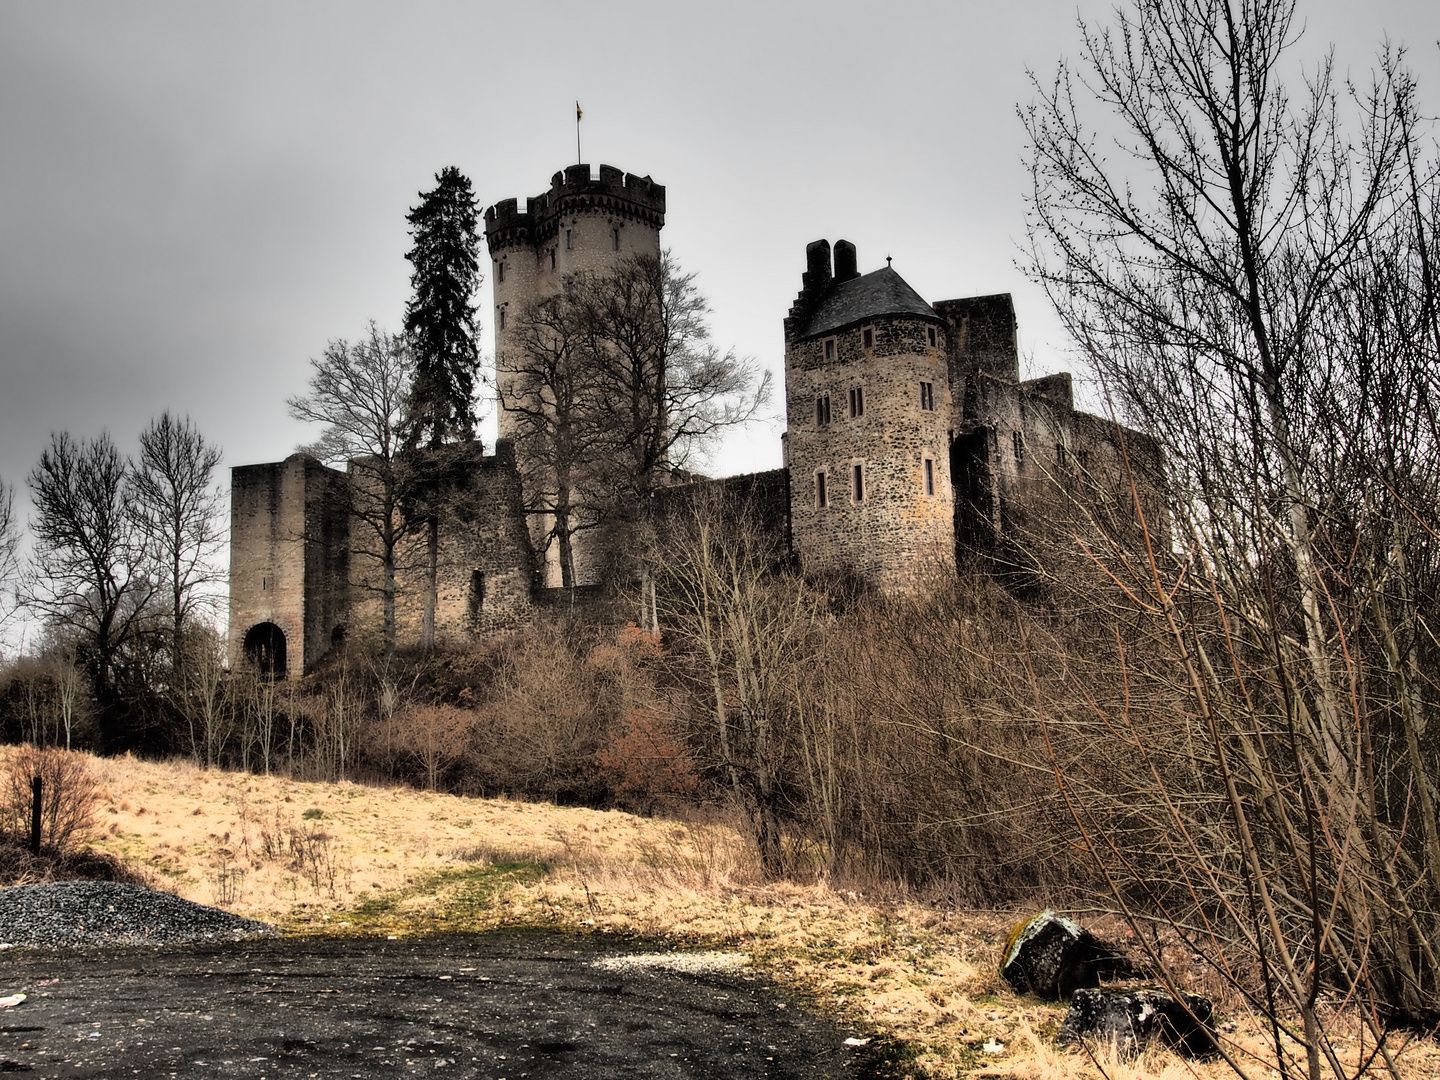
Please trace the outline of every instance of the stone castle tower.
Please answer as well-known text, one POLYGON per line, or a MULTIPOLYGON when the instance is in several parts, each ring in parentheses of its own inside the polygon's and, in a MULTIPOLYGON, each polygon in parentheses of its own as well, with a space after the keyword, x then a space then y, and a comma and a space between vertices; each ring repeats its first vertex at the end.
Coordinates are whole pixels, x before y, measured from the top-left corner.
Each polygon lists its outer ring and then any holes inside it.
MULTIPOLYGON (((568 276, 585 273, 602 273, 623 259, 644 255, 658 258, 666 203, 665 188, 648 178, 631 175, 602 164, 596 178, 587 164, 577 164, 553 175, 550 191, 529 199, 527 208, 521 212, 516 199, 503 200, 485 211, 486 237, 491 257, 498 387, 501 403, 517 400, 516 376, 505 358, 513 353, 515 323, 535 301, 557 293, 568 276)), ((577 538, 576 565, 581 584, 595 584, 601 561, 582 538, 577 538)), ((560 584, 557 553, 548 550, 541 583, 552 587, 560 584)), ((516 438, 516 416, 501 407, 498 419, 500 439, 516 438)), ((538 545, 549 524, 542 519, 532 522, 532 535, 538 545)), ((521 459, 517 464, 523 475, 536 464, 521 459)), ((521 442, 516 453, 525 453, 521 442)))
MULTIPOLYGON (((1129 512, 1132 476, 1139 478, 1142 497, 1153 504, 1164 465, 1154 441, 1111 421, 1075 410, 1069 374, 1021 380, 1014 308, 1008 293, 927 303, 889 266, 861 275, 854 246, 841 240, 832 248, 822 239, 808 245, 802 287, 785 321, 787 449, 793 546, 807 572, 827 569, 852 573, 883 592, 905 592, 936 565, 971 551, 1012 570, 1033 566, 1046 531, 1072 539, 1097 510, 1129 512)), ((1163 520, 1157 504, 1146 511, 1152 523, 1163 520)))
POLYGON ((885 590, 901 589, 926 562, 954 557, 954 499, 949 464, 949 442, 954 423, 944 321, 889 266, 861 276, 855 247, 842 239, 835 244, 833 270, 830 244, 822 239, 809 245, 802 290, 785 321, 785 376, 793 542, 809 567, 843 567, 885 590))

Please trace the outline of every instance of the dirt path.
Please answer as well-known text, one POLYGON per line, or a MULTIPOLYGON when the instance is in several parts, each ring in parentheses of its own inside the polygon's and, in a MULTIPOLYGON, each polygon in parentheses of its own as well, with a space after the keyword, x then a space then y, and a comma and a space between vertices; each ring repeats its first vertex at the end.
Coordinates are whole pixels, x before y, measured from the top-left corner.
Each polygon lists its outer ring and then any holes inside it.
POLYGON ((518 1080, 523 1077, 612 1078, 865 1078, 885 1075, 872 1059, 843 1043, 848 1035, 716 956, 697 973, 632 961, 637 951, 592 937, 524 932, 393 940, 319 938, 268 940, 201 948, 46 951, 18 950, 0 955, 0 984, 30 995, 22 1005, 0 1011, 0 1071, 71 1077, 375 1078, 412 1075, 518 1080))

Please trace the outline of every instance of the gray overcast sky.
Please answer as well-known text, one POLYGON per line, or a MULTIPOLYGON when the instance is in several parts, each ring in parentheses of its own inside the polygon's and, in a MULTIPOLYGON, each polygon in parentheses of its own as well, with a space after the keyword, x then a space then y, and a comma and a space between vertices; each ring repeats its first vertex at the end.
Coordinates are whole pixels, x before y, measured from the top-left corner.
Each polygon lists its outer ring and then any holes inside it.
MULTIPOLYGON (((1009 290, 1016 295, 1023 341, 1037 371, 1065 366, 1064 345, 1043 299, 1013 267, 1023 228, 1023 135, 1014 106, 1031 98, 1026 67, 1045 73, 1077 47, 1074 0, 1000 3, 581 2, 517 3, 82 3, 0 0, 0 477, 20 487, 53 429, 88 436, 107 428, 127 450, 146 421, 165 407, 191 415, 232 465, 283 457, 309 434, 286 416, 285 398, 304 389, 308 362, 331 337, 358 335, 369 318, 397 329, 408 288, 404 212, 445 164, 469 174, 481 204, 543 192, 553 171, 575 161, 574 100, 584 105, 584 160, 649 175, 669 188, 666 241, 713 302, 716 338, 780 372, 782 318, 798 287, 805 242, 821 236, 855 241, 864 271, 893 255, 895 268, 929 299, 1009 290)), ((1409 46, 1426 107, 1440 109, 1440 23, 1433 0, 1314 0, 1301 6, 1308 28, 1300 50, 1312 59, 1335 41, 1340 71, 1367 72, 1383 35, 1409 46)), ((734 472, 779 464, 778 422, 732 440, 714 456, 713 472, 734 472)), ((1079 11, 1106 19, 1110 5, 1083 2, 1079 11)), ((489 345, 489 284, 480 303, 489 345)))

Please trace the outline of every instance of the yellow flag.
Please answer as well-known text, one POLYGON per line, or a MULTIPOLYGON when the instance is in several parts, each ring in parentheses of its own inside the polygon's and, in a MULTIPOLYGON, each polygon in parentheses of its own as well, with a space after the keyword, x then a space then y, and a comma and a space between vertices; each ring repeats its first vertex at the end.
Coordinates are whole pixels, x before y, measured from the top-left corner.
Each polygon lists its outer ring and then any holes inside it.
POLYGON ((581 121, 583 115, 582 110, 577 99, 576 106, 576 113, 577 123, 581 121))

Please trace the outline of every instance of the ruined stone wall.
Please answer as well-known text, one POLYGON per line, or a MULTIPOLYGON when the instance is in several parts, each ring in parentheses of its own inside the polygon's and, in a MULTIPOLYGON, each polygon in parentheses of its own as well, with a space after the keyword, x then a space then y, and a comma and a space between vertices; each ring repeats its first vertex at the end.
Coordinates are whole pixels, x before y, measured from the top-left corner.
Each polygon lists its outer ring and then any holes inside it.
MULTIPOLYGON (((521 507, 519 478, 511 458, 502 453, 485 457, 476 443, 473 447, 446 448, 454 457, 451 486, 443 500, 437 579, 436 642, 458 644, 472 639, 475 635, 523 624, 531 618, 531 592, 534 581, 533 557, 521 507)), ((409 536, 397 551, 396 638, 401 648, 419 644, 428 565, 427 538, 422 526, 409 536)), ((356 556, 352 594, 354 638, 370 648, 378 645, 383 627, 383 584, 378 560, 356 556)))
POLYGON ((927 319, 885 316, 826 336, 787 344, 786 368, 789 477, 794 545, 806 569, 852 569, 884 591, 906 589, 929 562, 953 557, 953 493, 948 460, 949 430, 953 413, 941 329, 927 319), (850 393, 857 388, 863 392, 863 415, 851 416, 850 393), (829 422, 817 415, 817 399, 829 398, 829 422), (929 384, 931 408, 922 408, 921 383, 929 384), (862 490, 856 499, 855 469, 859 467, 862 490), (827 341, 833 340, 834 357, 826 359, 827 341), (865 332, 873 333, 872 346, 864 347, 865 332), (824 506, 819 495, 824 476, 824 506))
POLYGON ((261 624, 273 624, 284 634, 286 670, 292 676, 308 671, 330 649, 335 628, 345 626, 348 592, 348 527, 344 475, 298 453, 281 462, 232 468, 232 503, 228 656, 233 669, 244 663, 246 634, 261 624))
POLYGON ((952 466, 957 479, 956 534, 961 546, 1003 561, 1038 568, 1041 563, 1075 554, 1077 536, 1093 545, 1102 534, 1135 551, 1143 550, 1133 496, 1139 492, 1147 521, 1156 535, 1165 534, 1162 492, 1164 460, 1154 441, 1109 420, 1074 410, 1071 376, 1062 373, 1018 384, 979 373, 969 376, 965 400, 958 405, 952 466))

